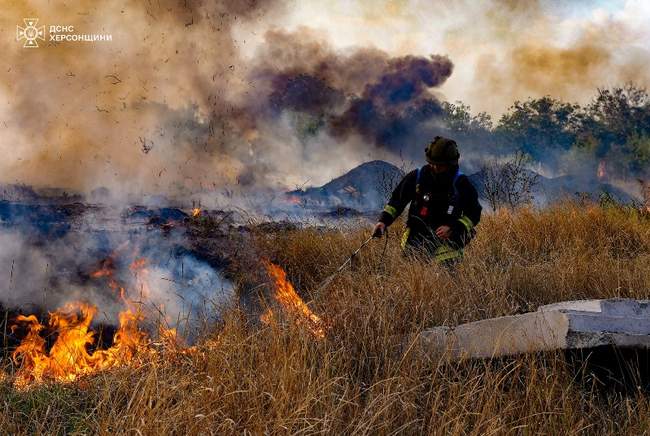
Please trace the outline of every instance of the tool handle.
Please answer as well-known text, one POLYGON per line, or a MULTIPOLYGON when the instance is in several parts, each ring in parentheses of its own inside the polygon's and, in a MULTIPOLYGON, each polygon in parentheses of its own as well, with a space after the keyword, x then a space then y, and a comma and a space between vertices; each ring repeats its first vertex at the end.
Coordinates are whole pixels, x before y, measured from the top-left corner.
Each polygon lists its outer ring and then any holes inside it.
POLYGON ((372 235, 366 239, 345 261, 336 271, 325 279, 316 289, 316 293, 323 289, 326 285, 330 283, 334 277, 344 269, 347 265, 351 263, 353 258, 373 239, 372 235))

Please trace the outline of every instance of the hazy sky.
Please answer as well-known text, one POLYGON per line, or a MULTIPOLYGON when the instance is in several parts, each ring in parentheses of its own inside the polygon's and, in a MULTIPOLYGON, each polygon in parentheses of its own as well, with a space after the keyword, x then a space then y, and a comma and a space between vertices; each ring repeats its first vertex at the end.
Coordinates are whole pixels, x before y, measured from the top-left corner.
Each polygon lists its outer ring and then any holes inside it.
MULTIPOLYGON (((374 46, 395 55, 410 54, 447 54, 455 64, 454 74, 441 89, 447 99, 468 101, 474 109, 499 114, 516 99, 549 94, 571 100, 584 101, 593 95, 595 87, 619 84, 623 81, 633 80, 643 85, 650 84, 647 62, 650 58, 650 0, 636 0, 518 1, 514 0, 492 1, 384 0, 346 1, 299 0, 290 4, 285 15, 267 25, 291 30, 303 25, 318 30, 329 43, 340 49, 362 46, 374 46)), ((247 40, 241 47, 250 55, 262 40, 265 28, 239 27, 241 38, 247 40)))

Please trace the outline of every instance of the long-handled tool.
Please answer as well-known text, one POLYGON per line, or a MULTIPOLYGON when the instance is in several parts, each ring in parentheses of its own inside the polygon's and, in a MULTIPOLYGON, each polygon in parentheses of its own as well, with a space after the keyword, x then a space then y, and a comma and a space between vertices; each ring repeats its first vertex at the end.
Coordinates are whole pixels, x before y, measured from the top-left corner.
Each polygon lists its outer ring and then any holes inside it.
POLYGON ((315 292, 318 293, 330 283, 347 265, 351 263, 354 257, 373 239, 373 235, 371 235, 354 251, 336 271, 329 276, 316 288, 315 292))

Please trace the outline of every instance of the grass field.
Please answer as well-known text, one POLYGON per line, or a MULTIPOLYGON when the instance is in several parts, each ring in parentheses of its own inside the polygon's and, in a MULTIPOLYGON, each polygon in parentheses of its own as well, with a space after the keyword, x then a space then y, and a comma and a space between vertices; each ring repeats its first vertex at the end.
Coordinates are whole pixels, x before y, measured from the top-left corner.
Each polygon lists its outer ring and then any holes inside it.
POLYGON ((169 352, 147 359, 138 367, 121 368, 90 376, 71 384, 45 384, 22 392, 14 389, 9 378, 2 385, 1 433, 265 434, 314 433, 343 434, 499 434, 512 432, 530 434, 641 434, 650 432, 650 395, 643 391, 615 392, 576 376, 576 371, 559 353, 523 356, 491 362, 438 363, 399 352, 402 339, 433 325, 453 324, 534 310, 540 305, 570 299, 619 297, 650 298, 650 219, 625 208, 562 204, 542 211, 524 210, 486 215, 464 261, 453 275, 433 264, 401 257, 399 250, 399 223, 390 228, 388 243, 373 241, 356 262, 316 296, 313 289, 363 241, 370 229, 337 231, 299 230, 255 234, 256 252, 282 266, 311 309, 326 321, 328 332, 324 339, 315 339, 300 323, 284 322, 261 323, 235 306, 227 311, 223 325, 205 334, 196 351, 186 354, 169 352))

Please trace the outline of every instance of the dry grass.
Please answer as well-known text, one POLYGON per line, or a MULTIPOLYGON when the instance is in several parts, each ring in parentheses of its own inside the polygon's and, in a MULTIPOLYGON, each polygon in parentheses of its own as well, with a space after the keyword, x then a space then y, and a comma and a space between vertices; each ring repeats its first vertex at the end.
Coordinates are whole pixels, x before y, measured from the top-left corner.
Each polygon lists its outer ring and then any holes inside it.
POLYGON ((363 240, 368 230, 337 232, 302 230, 256 236, 259 250, 282 265, 315 312, 322 314, 331 325, 328 339, 318 342, 294 324, 264 326, 253 322, 236 309, 228 313, 224 324, 194 355, 158 359, 138 368, 126 368, 93 376, 75 384, 43 386, 27 392, 16 392, 8 383, 2 384, 1 429, 8 433, 49 433, 226 434, 230 433, 431 434, 497 434, 513 432, 531 434, 640 434, 650 431, 650 403, 644 391, 623 394, 599 389, 576 376, 576 371, 558 354, 524 356, 492 362, 477 361, 460 364, 436 364, 400 354, 398 338, 431 326, 456 323, 533 310, 539 305, 567 299, 617 297, 650 298, 650 220, 624 209, 565 205, 542 211, 503 212, 485 218, 465 260, 455 275, 428 263, 402 258, 398 248, 397 224, 385 252, 383 242, 375 241, 349 271, 344 272, 317 296, 310 293, 363 240))

